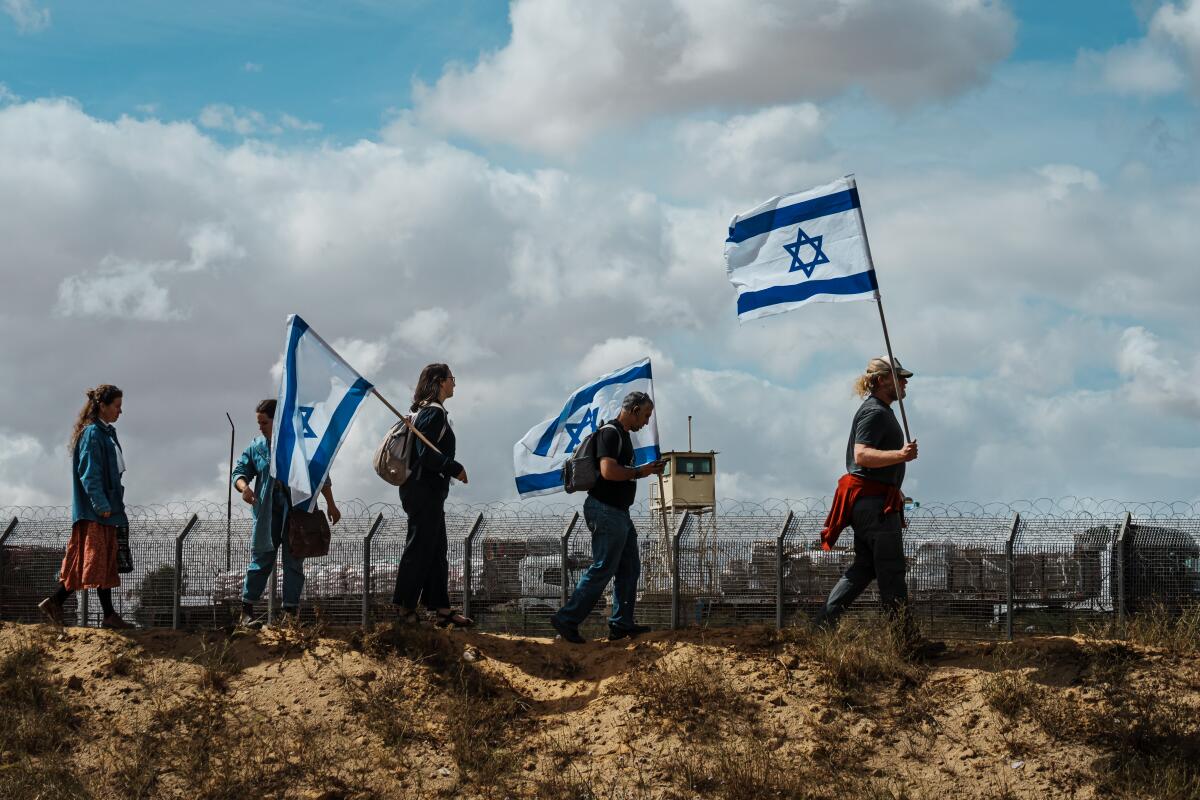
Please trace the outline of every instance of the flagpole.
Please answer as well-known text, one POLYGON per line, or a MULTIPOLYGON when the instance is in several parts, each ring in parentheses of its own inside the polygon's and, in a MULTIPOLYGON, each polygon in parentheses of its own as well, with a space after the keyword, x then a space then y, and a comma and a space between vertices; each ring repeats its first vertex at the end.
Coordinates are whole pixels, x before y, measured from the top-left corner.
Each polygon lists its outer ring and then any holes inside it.
POLYGON ((384 397, 380 393, 377 388, 372 387, 372 393, 390 410, 427 446, 440 455, 441 451, 423 434, 414 426, 409 417, 404 415, 384 397))
MULTIPOLYGON (((878 284, 877 274, 875 270, 860 200, 856 205, 856 211, 858 216, 868 263, 872 273, 876 275, 876 283, 875 298, 881 323, 895 393, 899 407, 906 442, 913 441, 910 433, 901 389, 898 383, 896 361, 894 357, 878 284)), ((853 174, 845 176, 851 189, 857 191, 856 179, 853 174)))

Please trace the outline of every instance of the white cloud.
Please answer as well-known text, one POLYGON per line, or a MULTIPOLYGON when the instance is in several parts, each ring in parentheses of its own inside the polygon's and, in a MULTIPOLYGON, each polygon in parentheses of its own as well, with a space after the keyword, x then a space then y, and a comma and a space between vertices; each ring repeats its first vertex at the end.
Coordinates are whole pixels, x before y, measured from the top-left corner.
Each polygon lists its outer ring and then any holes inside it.
POLYGON ((289 114, 284 113, 280 115, 280 123, 282 127, 289 130, 304 131, 315 131, 320 130, 322 126, 318 123, 310 121, 303 120, 289 114))
POLYGON ((1065 200, 1077 187, 1092 192, 1099 190, 1101 184, 1099 178, 1095 173, 1072 164, 1053 164, 1041 167, 1038 172, 1048 183, 1048 196, 1053 200, 1065 200))
POLYGON ((1169 41, 1177 46, 1190 66, 1193 80, 1200 84, 1200 0, 1183 0, 1179 3, 1171 2, 1164 3, 1155 13, 1150 22, 1150 35, 1169 41))
POLYGON ((419 114, 434 125, 482 139, 556 153, 568 152, 598 130, 656 115, 714 107, 736 109, 825 98, 857 88, 897 108, 950 96, 983 82, 990 68, 1011 49, 1015 22, 1003 5, 982 0, 893 0, 887 3, 813 0, 710 0, 706 2, 621 0, 600 4, 580 4, 565 0, 516 0, 511 7, 512 36, 505 48, 483 55, 473 67, 451 66, 432 87, 419 82, 413 87, 419 114))
POLYGON ((164 322, 186 318, 186 311, 173 307, 168 289, 161 282, 172 275, 201 271, 215 264, 236 262, 245 256, 245 251, 234 241, 230 232, 220 226, 206 224, 201 226, 187 239, 191 257, 186 261, 139 262, 110 255, 103 259, 96 270, 65 278, 59 286, 55 314, 65 317, 89 317, 164 322))
POLYGON ((577 379, 587 381, 608 373, 649 356, 655 376, 662 376, 673 367, 673 362, 647 339, 634 336, 608 339, 593 346, 580 361, 575 371, 577 379))
POLYGON ((388 343, 381 341, 366 341, 358 339, 350 339, 340 338, 334 340, 331 344, 335 351, 360 374, 370 379, 380 371, 386 362, 388 354, 388 343))
POLYGON ((227 104, 210 104, 202 109, 197 118, 199 125, 207 129, 230 132, 243 136, 265 135, 276 136, 286 131, 297 131, 308 132, 320 130, 322 126, 318 123, 301 119, 286 113, 280 114, 277 121, 273 122, 262 112, 252 109, 237 109, 227 104))
POLYGON ((444 308, 436 307, 417 310, 411 316, 397 324, 391 338, 396 345, 415 355, 422 355, 432 359, 445 358, 448 362, 469 363, 494 354, 470 335, 471 319, 452 319, 451 314, 444 308))
POLYGON ((1157 43, 1144 39, 1117 46, 1104 53, 1085 51, 1080 54, 1079 60, 1080 66, 1089 71, 1096 70, 1101 85, 1119 94, 1140 95, 1152 95, 1167 94, 1177 91, 1184 86, 1186 77, 1172 53, 1157 43))
MULTIPOLYGON (((720 450, 721 494, 828 495, 843 466, 855 372, 883 348, 876 311, 869 303, 819 306, 738 327, 721 259, 726 222, 743 200, 715 193, 696 205, 670 203, 642 186, 613 187, 607 176, 557 170, 505 170, 479 156, 429 139, 284 148, 220 144, 193 126, 125 118, 105 123, 66 101, 41 101, 0 107, 0 236, 7 245, 0 337, 22 345, 0 351, 0 401, 11 436, 61 443, 84 386, 113 381, 127 392, 121 439, 137 469, 129 481, 131 502, 165 501, 207 485, 215 499, 226 495, 211 466, 228 455, 226 409, 239 421, 239 447, 249 438, 253 404, 276 391, 285 316, 300 312, 393 402, 405 406, 421 365, 446 360, 460 380, 451 408, 471 485, 454 489, 458 500, 483 501, 512 497, 511 446, 530 426, 558 410, 565 393, 590 377, 649 354, 654 359, 660 430, 668 447, 683 447, 688 413, 695 416, 696 446, 720 450)), ((1161 185, 1102 180, 1083 164, 1059 164, 982 177, 946 171, 882 172, 870 181, 868 222, 897 353, 917 371, 908 412, 923 453, 910 474, 920 500, 1060 495, 1184 497, 1195 493, 1185 474, 1165 480, 1155 455, 1200 447, 1190 425, 1196 404, 1181 387, 1195 381, 1194 303, 1200 284, 1189 255, 1200 250, 1200 186, 1175 182, 1165 205, 1161 185), (1135 325, 1155 331, 1157 350, 1123 334, 1135 325), (1177 369, 1184 383, 1163 381, 1177 369)), ((389 419, 374 402, 357 423, 334 471, 338 497, 395 498, 365 463, 389 419)), ((61 447, 25 451, 24 484, 0 470, 0 486, 38 487, 62 503, 68 494, 61 447)))
POLYGON ((1200 360, 1193 358, 1191 365, 1184 365, 1176 358, 1163 353, 1163 347, 1158 337, 1141 326, 1127 328, 1122 334, 1117 359, 1117 366, 1126 382, 1125 388, 1134 402, 1156 411, 1171 414, 1182 414, 1193 418, 1200 417, 1200 360))
POLYGON ((795 105, 771 107, 751 114, 737 115, 722 121, 689 121, 681 124, 676 135, 692 163, 698 165, 715 180, 731 188, 743 188, 764 192, 763 187, 777 187, 780 193, 815 180, 817 171, 825 167, 814 169, 811 162, 829 153, 830 145, 824 136, 825 122, 819 109, 810 102, 795 105))
POLYGON ((0 82, 0 104, 8 104, 18 102, 21 98, 10 90, 7 84, 0 82))
POLYGON ((1193 92, 1200 92, 1200 0, 1180 0, 1161 3, 1150 18, 1145 36, 1114 47, 1102 53, 1088 50, 1081 51, 1078 63, 1085 73, 1094 75, 1101 85, 1119 94, 1148 95, 1168 94, 1184 88, 1190 79, 1193 92))
POLYGON ((33 0, 3 0, 3 10, 13 20, 16 25, 18 32, 23 34, 39 32, 48 28, 51 23, 51 13, 49 9, 39 8, 33 0))
POLYGON ((163 322, 181 318, 183 314, 172 307, 168 290, 157 282, 155 274, 161 271, 159 265, 133 262, 122 262, 111 258, 102 261, 97 272, 65 278, 59 286, 58 301, 54 311, 61 316, 71 316, 163 322))
POLYGON ((202 109, 197 119, 201 126, 207 129, 233 132, 245 136, 257 133, 278 133, 282 130, 279 126, 270 124, 264 114, 252 109, 237 110, 226 104, 210 104, 202 109))

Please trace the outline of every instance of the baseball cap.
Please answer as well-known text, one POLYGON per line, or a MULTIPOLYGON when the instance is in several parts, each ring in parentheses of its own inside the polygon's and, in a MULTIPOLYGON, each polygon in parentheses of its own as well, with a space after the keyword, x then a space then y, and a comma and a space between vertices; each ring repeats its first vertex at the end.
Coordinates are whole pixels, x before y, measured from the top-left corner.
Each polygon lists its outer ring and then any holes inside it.
MULTIPOLYGON (((868 374, 879 374, 890 373, 892 370, 892 362, 884 356, 874 358, 869 362, 866 370, 868 374)), ((904 368, 899 359, 895 359, 895 364, 898 376, 904 378, 908 378, 913 376, 913 372, 904 368)))

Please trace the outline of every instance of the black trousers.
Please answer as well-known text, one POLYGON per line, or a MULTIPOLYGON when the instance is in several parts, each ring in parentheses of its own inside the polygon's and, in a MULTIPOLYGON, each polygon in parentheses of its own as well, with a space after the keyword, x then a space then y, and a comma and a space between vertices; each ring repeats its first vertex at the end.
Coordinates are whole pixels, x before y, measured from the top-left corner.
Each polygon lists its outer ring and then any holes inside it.
POLYGON ((401 488, 401 501, 408 518, 408 531, 404 550, 400 560, 392 603, 408 609, 415 609, 420 601, 427 609, 449 608, 448 581, 447 539, 444 510, 445 496, 443 485, 417 480, 401 488))
MULTIPOLYGON (((852 525, 854 532, 854 560, 845 573, 832 590, 824 606, 817 615, 816 621, 821 624, 835 624, 840 617, 873 580, 877 580, 881 605, 890 616, 899 617, 905 608, 908 597, 901 513, 883 514, 885 497, 860 497, 852 509, 852 525)), ((910 623, 909 617, 905 616, 905 623, 910 623)))

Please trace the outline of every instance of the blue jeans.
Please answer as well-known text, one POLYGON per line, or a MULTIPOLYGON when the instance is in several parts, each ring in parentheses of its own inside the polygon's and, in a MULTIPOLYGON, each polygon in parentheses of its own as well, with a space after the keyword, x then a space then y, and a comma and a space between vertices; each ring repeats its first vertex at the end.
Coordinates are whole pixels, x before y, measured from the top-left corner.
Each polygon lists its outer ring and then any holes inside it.
POLYGON ((242 602, 252 604, 261 598, 271 572, 276 562, 278 550, 282 547, 283 559, 282 604, 284 608, 298 608, 304 584, 303 558, 292 558, 285 530, 280 538, 281 545, 273 550, 262 552, 253 552, 251 561, 247 568, 242 595, 242 602))
POLYGON ((844 575, 834 587, 816 618, 818 624, 835 625, 839 618, 873 580, 877 580, 881 604, 891 617, 899 616, 907 603, 906 566, 902 534, 902 517, 901 513, 883 514, 885 497, 860 497, 852 509, 851 522, 854 533, 854 560, 844 575))
POLYGON ((569 600, 555 615, 561 621, 576 628, 587 618, 601 597, 609 581, 615 578, 612 614, 609 619, 610 628, 628 630, 634 627, 634 612, 640 569, 640 557, 636 531, 628 511, 600 502, 589 496, 584 504, 585 523, 592 534, 592 548, 593 562, 583 574, 569 600))

